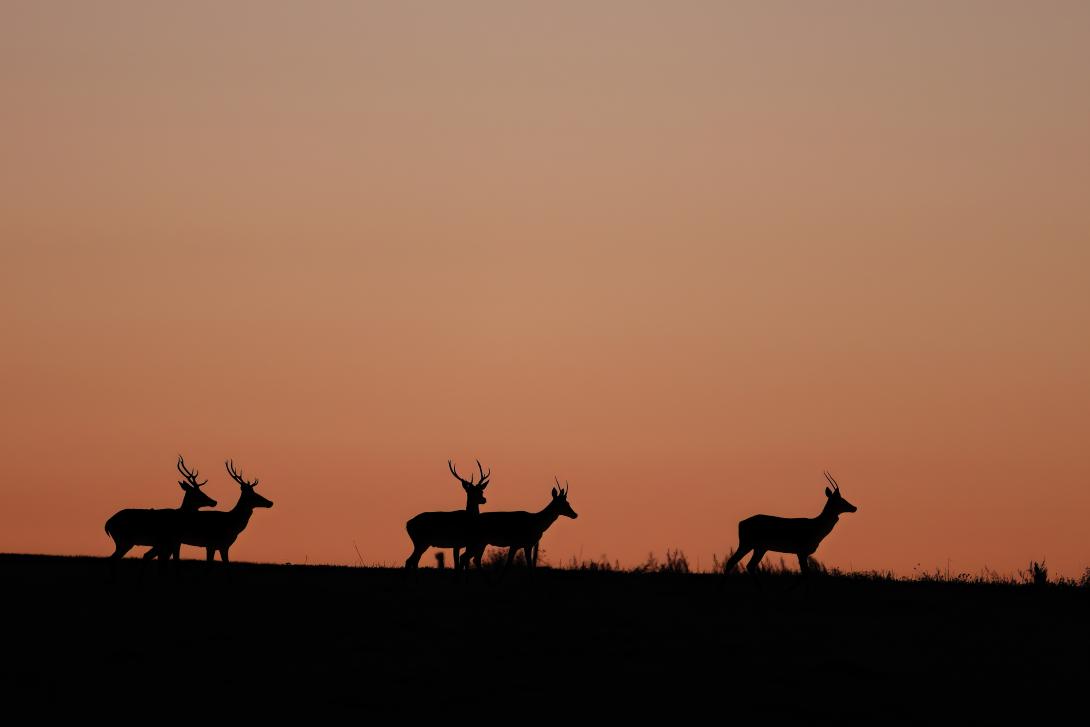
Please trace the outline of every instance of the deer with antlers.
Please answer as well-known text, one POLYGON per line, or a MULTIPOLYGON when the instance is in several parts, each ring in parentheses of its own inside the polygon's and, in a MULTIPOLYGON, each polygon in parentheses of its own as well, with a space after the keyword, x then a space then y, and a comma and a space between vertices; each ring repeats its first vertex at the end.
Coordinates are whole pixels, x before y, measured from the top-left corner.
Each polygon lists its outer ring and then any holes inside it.
POLYGON ((176 509, 123 509, 105 521, 105 530, 115 543, 115 552, 109 557, 120 560, 133 546, 148 545, 152 547, 143 557, 150 558, 163 548, 168 546, 178 539, 183 518, 188 514, 197 512, 200 508, 217 506, 217 502, 201 490, 208 481, 198 482, 198 471, 189 471, 184 462, 183 456, 179 454, 176 467, 185 480, 177 482, 185 494, 181 506, 176 509))
POLYGON ((483 513, 474 522, 472 528, 472 543, 466 548, 461 567, 466 568, 470 560, 480 569, 480 561, 486 546, 508 547, 509 551, 501 576, 505 575, 518 551, 524 549, 527 565, 531 574, 536 566, 536 550, 545 531, 561 516, 573 519, 579 517, 568 501, 568 482, 562 488, 557 477, 556 484, 551 493, 552 499, 542 510, 533 513, 521 511, 483 513))
POLYGON ((490 472, 484 473, 481 463, 477 460, 480 479, 476 483, 461 477, 452 462, 448 459, 448 467, 452 475, 459 480, 466 494, 466 508, 461 511, 424 512, 412 517, 406 524, 406 529, 413 544, 413 553, 407 558, 405 566, 408 570, 417 568, 420 558, 429 547, 453 548, 453 563, 456 573, 460 568, 459 552, 468 543, 470 527, 473 521, 480 516, 480 505, 487 503, 484 492, 489 482, 490 472))
POLYGON ((826 487, 825 492, 827 501, 821 513, 816 518, 786 518, 760 514, 738 522, 739 546, 724 566, 724 573, 730 573, 741 559, 749 552, 754 552, 746 567, 749 574, 756 575, 760 561, 767 551, 793 554, 797 556, 801 573, 804 577, 809 571, 809 558, 835 526, 841 514, 857 512, 857 508, 842 497, 839 486, 827 470, 825 476, 832 488, 826 487))
POLYGON ((170 544, 168 554, 172 553, 176 558, 182 544, 204 547, 208 561, 213 561, 217 550, 225 564, 229 561, 228 554, 229 550, 241 532, 246 528, 255 508, 271 508, 274 503, 254 491, 260 479, 248 481, 236 469, 231 459, 224 463, 228 473, 240 488, 240 496, 234 507, 230 511, 198 512, 183 518, 180 537, 170 544))

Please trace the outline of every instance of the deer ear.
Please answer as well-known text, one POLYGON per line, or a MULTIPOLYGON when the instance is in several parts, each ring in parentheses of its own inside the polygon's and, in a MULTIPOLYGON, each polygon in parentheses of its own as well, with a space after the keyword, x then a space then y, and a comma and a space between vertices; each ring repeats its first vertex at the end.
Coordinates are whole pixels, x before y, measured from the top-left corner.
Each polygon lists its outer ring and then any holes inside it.
POLYGON ((558 497, 558 493, 556 488, 553 488, 552 491, 552 496, 554 499, 558 497))
POLYGON ((828 499, 832 497, 832 493, 831 489, 827 487, 826 489, 825 487, 825 493, 828 499))
POLYGON ((486 482, 480 486, 480 490, 482 491, 487 488, 487 487, 489 483, 487 482, 486 482))
POLYGON ((183 491, 188 491, 189 489, 188 485, 185 483, 181 481, 177 482, 183 491))
POLYGON ((470 491, 470 487, 467 483, 463 482, 462 481, 462 486, 464 490, 468 492, 470 491))

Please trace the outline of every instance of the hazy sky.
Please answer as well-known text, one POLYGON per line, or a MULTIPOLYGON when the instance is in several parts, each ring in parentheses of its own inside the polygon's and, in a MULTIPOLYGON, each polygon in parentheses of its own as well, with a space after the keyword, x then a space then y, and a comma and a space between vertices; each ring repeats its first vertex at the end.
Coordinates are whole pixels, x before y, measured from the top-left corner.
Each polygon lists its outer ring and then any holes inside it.
POLYGON ((122 506, 174 507, 181 499, 173 466, 178 451, 213 481, 205 488, 227 508, 238 496, 221 463, 232 456, 276 507, 257 512, 231 554, 241 560, 348 563, 401 563, 411 550, 403 523, 420 510, 461 509, 465 495, 445 469, 449 457, 467 472, 477 457, 494 471, 486 510, 544 507, 555 474, 568 481, 578 520, 557 522, 542 544, 550 562, 604 555, 628 565, 675 547, 704 568, 736 543, 736 521, 755 513, 813 517, 824 504, 822 468, 830 468, 859 512, 845 517, 816 555, 826 564, 854 568, 1012 571, 1044 558, 1052 571, 1077 576, 1090 559, 1090 5, 1080 2, 642 3, 623 1, 526 7, 508 3, 4 3, 0 8, 0 299, 4 342, 0 410, 0 551, 109 554, 103 521, 122 506))

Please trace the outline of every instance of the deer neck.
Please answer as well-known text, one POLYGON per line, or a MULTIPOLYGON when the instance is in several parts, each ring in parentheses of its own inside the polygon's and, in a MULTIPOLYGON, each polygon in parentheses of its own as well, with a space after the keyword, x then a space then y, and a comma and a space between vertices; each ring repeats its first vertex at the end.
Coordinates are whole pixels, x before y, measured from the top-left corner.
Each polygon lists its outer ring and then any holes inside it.
POLYGON ((466 511, 470 516, 476 516, 480 514, 480 504, 476 502, 467 502, 466 511))
POLYGON ((541 510, 533 515, 538 532, 542 533, 550 527, 560 515, 551 503, 541 510))
POLYGON ((237 532, 241 532, 246 527, 253 512, 253 506, 245 505, 241 497, 236 504, 229 512, 236 526, 237 532))
POLYGON ((834 528, 838 521, 840 515, 833 508, 831 502, 827 502, 821 513, 815 520, 818 526, 822 538, 834 528))

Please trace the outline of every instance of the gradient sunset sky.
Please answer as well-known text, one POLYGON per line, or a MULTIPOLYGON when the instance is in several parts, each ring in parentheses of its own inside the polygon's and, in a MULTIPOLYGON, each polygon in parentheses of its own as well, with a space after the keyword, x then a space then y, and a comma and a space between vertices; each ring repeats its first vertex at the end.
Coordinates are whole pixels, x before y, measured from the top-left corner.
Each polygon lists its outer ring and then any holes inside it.
POLYGON ((400 564, 412 550, 403 523, 418 511, 461 509, 465 495, 445 467, 451 457, 466 474, 478 457, 493 473, 486 510, 542 508, 555 476, 568 480, 578 520, 560 520, 542 541, 548 562, 605 556, 629 565, 676 547, 703 569, 736 544, 736 522, 754 513, 814 517, 824 504, 822 469, 829 468, 860 512, 843 517, 816 557, 839 568, 1013 572, 1034 559, 1073 577, 1090 563, 1090 4, 1080 2, 616 3, 293 3, 5 2, 0 8, 0 298, 3 324, 0 551, 106 555, 113 550, 102 523, 120 507, 175 507, 181 498, 173 465, 179 451, 211 481, 205 490, 229 508, 239 493, 221 464, 231 456, 276 507, 257 512, 231 553, 233 560, 332 563, 400 564))

